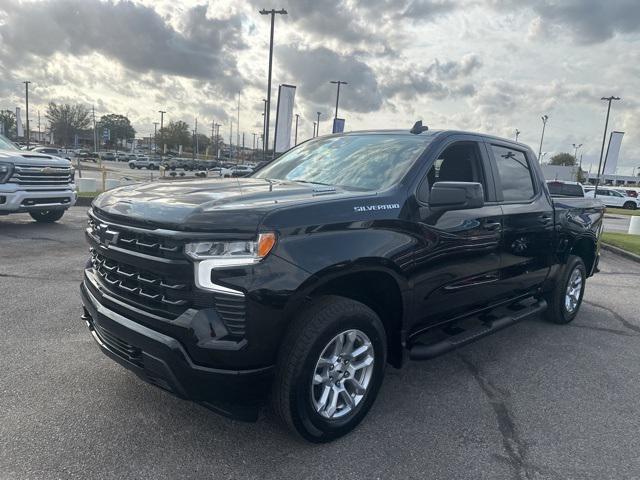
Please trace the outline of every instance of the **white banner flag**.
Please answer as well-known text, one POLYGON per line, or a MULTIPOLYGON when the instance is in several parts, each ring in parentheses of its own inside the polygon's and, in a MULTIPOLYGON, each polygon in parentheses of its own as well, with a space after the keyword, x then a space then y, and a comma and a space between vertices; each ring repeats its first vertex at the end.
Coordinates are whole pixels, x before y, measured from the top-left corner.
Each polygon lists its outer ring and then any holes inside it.
POLYGON ((276 153, 280 153, 288 150, 291 146, 291 138, 293 115, 293 111, 296 87, 284 84, 279 86, 276 120, 274 148, 276 153))
POLYGON ((20 107, 16 107, 16 127, 17 137, 22 137, 24 136, 24 132, 21 117, 20 107))
POLYGON ((604 174, 615 174, 617 168, 617 164, 623 136, 625 132, 613 131, 610 136, 609 144, 607 149, 607 153, 605 159, 604 174))

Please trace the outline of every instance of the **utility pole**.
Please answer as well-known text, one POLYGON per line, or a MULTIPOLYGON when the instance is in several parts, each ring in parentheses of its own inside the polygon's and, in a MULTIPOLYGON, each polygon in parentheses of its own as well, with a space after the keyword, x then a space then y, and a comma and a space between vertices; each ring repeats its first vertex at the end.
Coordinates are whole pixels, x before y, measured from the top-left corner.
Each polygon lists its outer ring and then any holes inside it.
POLYGON ((317 112, 317 121, 316 136, 319 136, 319 132, 320 118, 321 112, 317 112))
POLYGON ((239 151, 240 143, 240 92, 238 92, 237 113, 237 118, 236 139, 237 151, 239 151))
POLYGON ((267 129, 267 109, 268 101, 267 99, 263 99, 264 104, 263 121, 263 132, 262 136, 263 142, 263 160, 267 159, 266 158, 267 144, 267 137, 266 133, 267 129))
POLYGON ((284 9, 277 10, 273 9, 269 10, 263 9, 258 12, 262 15, 271 15, 270 40, 268 70, 268 79, 265 122, 265 139, 264 143, 265 147, 265 153, 269 146, 269 126, 271 91, 272 73, 273 42, 274 40, 274 30, 275 14, 287 15, 287 11, 284 9))
POLYGON ((163 121, 163 117, 166 112, 167 111, 159 111, 157 112, 161 114, 160 125, 160 129, 161 151, 160 156, 162 162, 164 151, 164 138, 163 121))
POLYGON ((30 145, 30 141, 29 112, 29 85, 32 81, 24 81, 25 87, 26 112, 26 137, 27 149, 28 149, 30 145))
POLYGON ((317 137, 316 136, 316 125, 317 125, 315 121, 313 123, 313 138, 317 137))
POLYGON ((232 143, 233 136, 233 120, 230 120, 230 124, 229 143, 229 147, 230 153, 229 151, 230 160, 233 156, 233 152, 232 150, 233 142, 232 143))
POLYGON ((93 104, 92 107, 92 111, 93 131, 94 148, 94 152, 98 152, 97 143, 97 133, 95 117, 95 108, 93 104))
POLYGON ((335 114, 334 118, 337 119, 338 117, 339 95, 340 95, 340 88, 341 84, 348 85, 348 82, 339 80, 335 81, 333 80, 329 82, 332 84, 336 84, 337 86, 336 103, 335 110, 335 114))
POLYGON ((255 132, 251 134, 253 135, 253 137, 252 150, 256 151, 256 138, 257 134, 255 132))
POLYGON ((518 138, 521 132, 516 128, 515 131, 515 141, 518 142, 518 138))
POLYGON ((157 154, 157 127, 159 123, 157 122, 153 122, 154 126, 154 138, 153 142, 154 148, 154 153, 157 154))
MULTIPOLYGON (((578 149, 582 147, 583 144, 578 144, 577 146, 574 142, 574 144, 572 144, 574 148, 574 158, 576 163, 578 163, 577 153, 578 149)), ((579 167, 579 168, 576 175, 576 181, 580 182, 581 164, 582 155, 581 157, 579 167)))
POLYGON ((605 167, 602 167, 603 158, 609 119, 611 107, 612 100, 620 100, 621 97, 611 96, 609 97, 602 97, 601 100, 603 101, 607 101, 608 105, 605 123, 605 127, 604 131, 602 144, 600 158, 598 167, 597 176, 594 194, 594 199, 597 194, 597 189, 599 184, 601 173, 601 166, 603 171, 605 167))
POLYGON ((215 131, 215 158, 217 159, 219 156, 219 130, 220 126, 223 126, 220 124, 214 123, 215 131))
MULTIPOLYGON (((40 115, 40 111, 39 110, 37 111, 38 117, 38 143, 42 142, 41 133, 40 115)), ((94 126, 94 132, 95 130, 95 124, 94 126)))
POLYGON ((294 146, 297 145, 298 129, 299 118, 299 114, 295 114, 296 119, 295 124, 295 129, 294 142, 294 146))
POLYGON ((199 149, 198 130, 198 119, 196 116, 195 121, 195 128, 194 132, 195 140, 195 151, 196 155, 199 154, 199 149))
POLYGON ((548 121, 549 116, 545 114, 541 117, 543 124, 540 145, 539 150, 539 154, 538 156, 540 164, 542 164, 542 160, 541 158, 542 152, 542 148, 545 130, 547 121, 548 121))

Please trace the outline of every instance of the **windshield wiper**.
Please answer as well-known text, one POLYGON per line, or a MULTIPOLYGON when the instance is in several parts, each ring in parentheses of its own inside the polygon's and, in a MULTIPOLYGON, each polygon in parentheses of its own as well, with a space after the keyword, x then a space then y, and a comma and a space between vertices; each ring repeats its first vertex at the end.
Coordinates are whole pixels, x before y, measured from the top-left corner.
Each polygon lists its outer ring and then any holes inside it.
POLYGON ((306 180, 302 179, 293 179, 290 181, 301 183, 313 184, 327 186, 335 186, 327 183, 326 183, 311 181, 306 180))

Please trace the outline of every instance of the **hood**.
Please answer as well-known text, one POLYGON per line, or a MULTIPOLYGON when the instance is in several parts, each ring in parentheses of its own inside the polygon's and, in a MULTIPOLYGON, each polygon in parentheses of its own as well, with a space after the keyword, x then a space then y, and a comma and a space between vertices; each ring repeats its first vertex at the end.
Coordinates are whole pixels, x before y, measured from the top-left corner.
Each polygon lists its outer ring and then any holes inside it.
POLYGON ((0 161, 12 163, 18 165, 58 166, 71 166, 71 162, 69 160, 50 155, 20 150, 0 150, 0 161))
POLYGON ((93 206, 97 213, 134 223, 179 230, 230 233, 254 233, 266 214, 276 209, 297 205, 322 202, 371 194, 371 192, 352 191, 335 187, 256 178, 226 179, 159 182, 124 186, 104 193, 94 200, 93 206))

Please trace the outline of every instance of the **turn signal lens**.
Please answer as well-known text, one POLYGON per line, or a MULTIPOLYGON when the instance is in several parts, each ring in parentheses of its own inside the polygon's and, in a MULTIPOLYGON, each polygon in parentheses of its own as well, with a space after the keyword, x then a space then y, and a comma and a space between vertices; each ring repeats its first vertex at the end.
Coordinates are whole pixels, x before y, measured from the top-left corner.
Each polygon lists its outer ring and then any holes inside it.
POLYGON ((258 236, 258 249, 257 253, 258 257, 263 258, 271 251, 274 246, 276 242, 276 237, 274 233, 263 233, 258 236))

